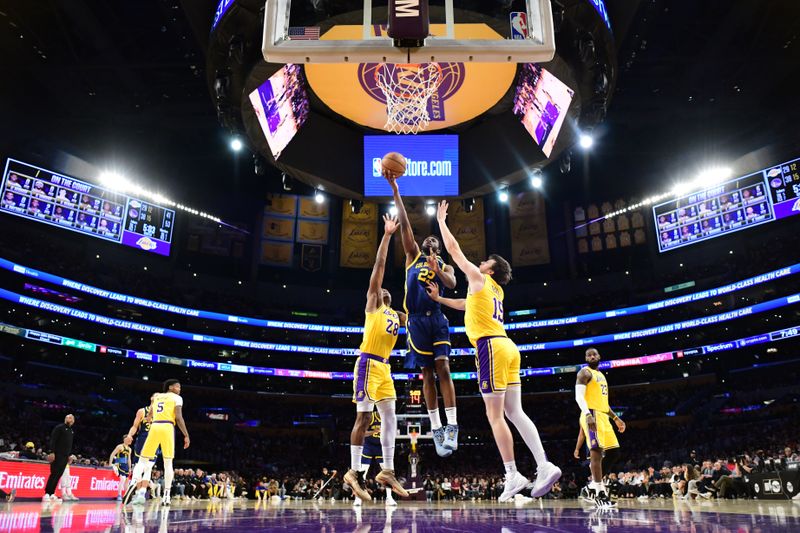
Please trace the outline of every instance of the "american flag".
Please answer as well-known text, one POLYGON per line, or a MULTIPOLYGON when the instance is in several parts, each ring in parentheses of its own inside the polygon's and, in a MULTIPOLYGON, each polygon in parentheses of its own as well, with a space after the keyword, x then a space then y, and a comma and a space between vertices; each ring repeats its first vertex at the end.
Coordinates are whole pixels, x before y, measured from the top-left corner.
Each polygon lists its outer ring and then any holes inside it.
POLYGON ((290 27, 288 30, 288 36, 289 40, 318 40, 320 37, 320 27, 316 26, 317 27, 290 27))

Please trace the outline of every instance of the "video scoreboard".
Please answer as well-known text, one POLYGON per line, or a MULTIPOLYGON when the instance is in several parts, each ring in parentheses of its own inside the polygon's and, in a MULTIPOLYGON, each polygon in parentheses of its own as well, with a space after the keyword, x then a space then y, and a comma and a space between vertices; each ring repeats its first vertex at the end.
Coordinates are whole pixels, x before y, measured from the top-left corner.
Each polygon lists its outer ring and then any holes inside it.
POLYGON ((26 163, 9 159, 4 170, 1 193, 0 211, 25 218, 165 256, 169 256, 175 218, 175 211, 89 183, 26 163))

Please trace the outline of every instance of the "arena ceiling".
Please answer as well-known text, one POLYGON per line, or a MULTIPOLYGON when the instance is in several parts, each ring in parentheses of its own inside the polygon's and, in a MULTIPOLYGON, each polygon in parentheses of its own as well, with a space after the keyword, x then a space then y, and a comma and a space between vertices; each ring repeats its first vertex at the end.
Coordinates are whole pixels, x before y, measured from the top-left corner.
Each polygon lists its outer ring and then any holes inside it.
MULTIPOLYGON (((0 85, 0 114, 4 128, 0 140, 1 153, 50 164, 56 150, 74 154, 99 165, 117 163, 148 183, 161 183, 172 195, 227 216, 242 214, 242 205, 255 205, 264 191, 279 186, 279 174, 272 169, 264 176, 255 176, 249 155, 232 156, 226 131, 219 125, 206 83, 204 51, 215 6, 214 0, 140 0, 136 2, 93 0, 44 0, 40 2, 3 2, 0 6, 0 56, 6 81, 0 85)), ((608 2, 618 48, 619 77, 608 115, 597 131, 597 145, 586 160, 577 150, 573 153, 571 174, 561 175, 554 164, 547 172, 549 196, 554 199, 646 194, 706 162, 734 163, 746 153, 757 156, 739 163, 746 170, 800 153, 796 130, 800 113, 795 94, 800 82, 800 7, 793 2, 682 2, 625 0, 608 2)))

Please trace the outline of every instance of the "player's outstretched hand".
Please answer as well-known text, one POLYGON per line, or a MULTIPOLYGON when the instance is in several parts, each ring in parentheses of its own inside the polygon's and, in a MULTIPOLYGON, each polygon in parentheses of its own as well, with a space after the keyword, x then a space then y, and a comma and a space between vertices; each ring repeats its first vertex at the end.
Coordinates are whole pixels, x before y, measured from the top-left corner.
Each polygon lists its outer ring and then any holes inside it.
POLYGON ((438 256, 435 254, 431 254, 426 257, 426 262, 429 269, 438 275, 440 273, 440 269, 438 261, 438 256))
POLYGON ((399 224, 396 217, 393 217, 388 214, 383 215, 384 225, 384 230, 386 234, 391 235, 397 231, 399 224))
POLYGON ((386 180, 390 183, 390 184, 394 189, 397 186, 396 181, 398 177, 396 174, 385 168, 382 169, 382 174, 386 180))
POLYGON ((446 221, 447 213, 449 205, 446 200, 442 200, 438 205, 437 216, 437 220, 439 223, 443 223, 446 221))
POLYGON ((438 302, 439 296, 439 288, 437 283, 427 282, 427 286, 426 291, 431 299, 438 302))

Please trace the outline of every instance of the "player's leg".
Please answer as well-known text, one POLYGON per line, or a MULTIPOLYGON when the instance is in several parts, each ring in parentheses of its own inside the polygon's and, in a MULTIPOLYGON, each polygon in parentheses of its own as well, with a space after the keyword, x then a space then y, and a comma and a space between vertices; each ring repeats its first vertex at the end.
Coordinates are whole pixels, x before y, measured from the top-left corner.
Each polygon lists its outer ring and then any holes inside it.
POLYGON ((494 392, 489 391, 482 394, 488 420, 490 424, 495 442, 504 464, 505 474, 504 490, 499 499, 500 503, 508 501, 524 488, 530 481, 517 471, 514 453, 513 436, 504 416, 504 391, 494 392))
POLYGON ((162 504, 169 505, 171 501, 171 489, 174 479, 173 458, 164 455, 163 459, 164 465, 164 482, 162 500, 162 504))
MULTIPOLYGON (((377 482, 392 490, 402 497, 407 497, 408 493, 397 479, 394 470, 394 456, 397 430, 396 407, 396 401, 393 399, 388 399, 378 403, 377 408, 381 418, 381 441, 383 461, 381 465, 382 469, 376 478, 377 482)), ((387 493, 387 504, 391 504, 393 500, 390 493, 387 493)), ((393 384, 391 384, 392 390, 394 389, 393 384)), ((387 379, 391 380, 390 375, 387 379)))
POLYGON ((348 483, 353 490, 354 495, 365 501, 371 501, 371 497, 366 490, 363 474, 361 471, 361 462, 364 446, 365 435, 371 420, 371 414, 375 403, 368 399, 356 402, 356 418, 351 433, 350 440, 351 462, 350 468, 346 473, 343 480, 348 483))
POLYGON ((445 431, 446 440, 444 444, 446 448, 455 451, 458 446, 457 438, 458 430, 455 387, 450 373, 449 358, 451 346, 449 328, 449 322, 444 314, 430 318, 433 357, 435 361, 435 368, 444 404, 447 424, 445 431))

